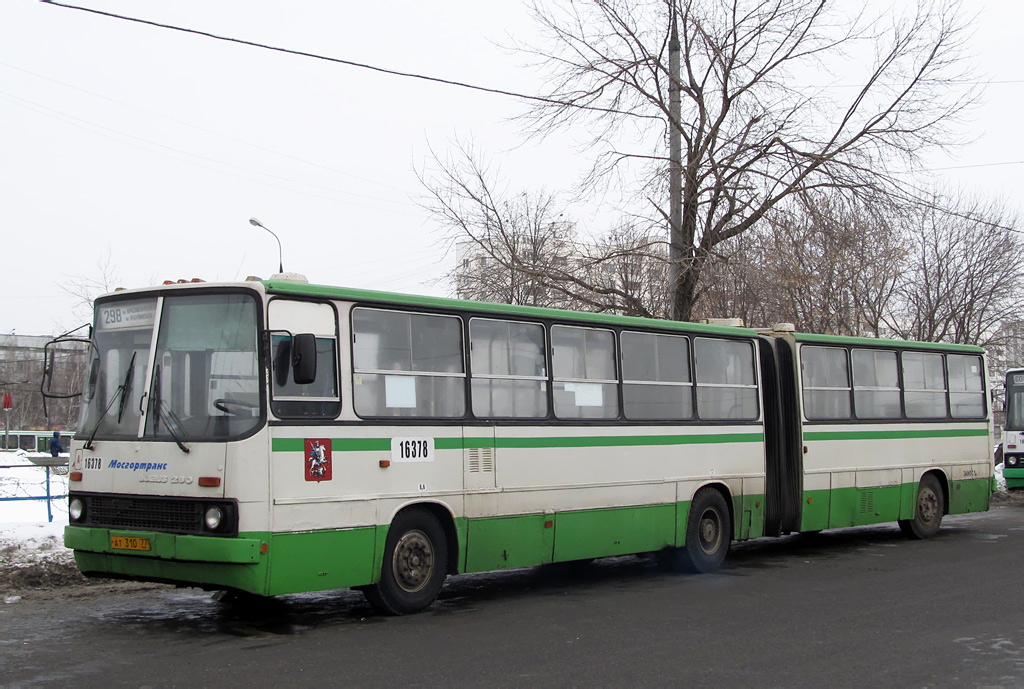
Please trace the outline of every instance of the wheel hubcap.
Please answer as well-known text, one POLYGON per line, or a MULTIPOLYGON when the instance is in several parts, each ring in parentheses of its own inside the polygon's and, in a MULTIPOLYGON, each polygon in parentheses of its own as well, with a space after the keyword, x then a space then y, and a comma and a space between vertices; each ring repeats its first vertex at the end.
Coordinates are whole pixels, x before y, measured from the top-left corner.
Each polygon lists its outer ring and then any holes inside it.
POLYGON ((396 545, 393 560, 393 570, 396 582, 404 590, 411 593, 417 592, 425 586, 433 569, 434 557, 432 544, 427 536, 422 532, 415 529, 404 534, 396 545))
POLYGON ((702 514, 698 526, 698 531, 700 546, 703 552, 707 554, 712 554, 716 552, 720 546, 721 536, 721 525, 720 516, 716 510, 712 509, 707 509, 702 514))
POLYGON ((938 512, 938 499, 935 493, 930 488, 925 488, 920 492, 918 503, 918 512, 919 518, 923 523, 930 524, 935 520, 938 512))

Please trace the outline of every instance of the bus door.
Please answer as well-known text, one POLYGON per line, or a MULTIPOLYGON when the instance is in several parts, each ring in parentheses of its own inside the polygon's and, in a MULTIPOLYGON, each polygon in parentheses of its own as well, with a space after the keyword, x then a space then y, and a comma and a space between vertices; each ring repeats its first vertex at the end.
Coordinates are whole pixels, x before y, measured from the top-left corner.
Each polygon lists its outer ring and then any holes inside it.
POLYGON ((766 499, 765 536, 776 536, 799 530, 802 502, 802 451, 799 416, 795 382, 795 365, 792 345, 782 338, 760 337, 758 340, 762 379, 766 464, 766 499))

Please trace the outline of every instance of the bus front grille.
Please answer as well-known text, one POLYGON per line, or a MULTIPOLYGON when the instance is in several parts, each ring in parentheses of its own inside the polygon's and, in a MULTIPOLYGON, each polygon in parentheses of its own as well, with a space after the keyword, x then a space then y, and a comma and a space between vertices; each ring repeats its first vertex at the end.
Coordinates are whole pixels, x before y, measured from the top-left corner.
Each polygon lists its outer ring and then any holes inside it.
POLYGON ((73 492, 68 499, 81 499, 84 504, 83 516, 77 521, 71 521, 72 525, 115 529, 159 531, 180 534, 196 534, 222 536, 237 535, 237 506, 232 500, 204 500, 189 498, 174 498, 73 492), (224 521, 220 527, 212 531, 204 525, 204 515, 207 509, 214 505, 221 509, 224 521))
POLYGON ((146 529, 190 533, 200 530, 202 516, 200 503, 191 501, 140 498, 136 497, 126 498, 99 496, 93 498, 87 506, 87 513, 92 515, 91 525, 115 528, 136 529, 146 529))

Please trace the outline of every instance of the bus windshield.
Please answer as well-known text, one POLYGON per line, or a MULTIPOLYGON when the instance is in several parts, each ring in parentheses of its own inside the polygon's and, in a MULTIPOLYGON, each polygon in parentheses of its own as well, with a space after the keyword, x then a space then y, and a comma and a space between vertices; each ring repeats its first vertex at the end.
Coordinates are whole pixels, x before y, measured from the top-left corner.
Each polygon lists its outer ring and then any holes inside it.
POLYGON ((1006 388, 1006 405, 1005 409, 1006 415, 1004 430, 1015 431, 1024 431, 1024 373, 1011 373, 1007 375, 1006 388))
POLYGON ((165 440, 224 440, 243 436, 255 430, 262 421, 257 344, 256 302, 250 295, 221 293, 204 295, 184 294, 157 298, 105 300, 97 304, 91 359, 85 386, 79 430, 88 439, 125 439, 143 437, 165 440))

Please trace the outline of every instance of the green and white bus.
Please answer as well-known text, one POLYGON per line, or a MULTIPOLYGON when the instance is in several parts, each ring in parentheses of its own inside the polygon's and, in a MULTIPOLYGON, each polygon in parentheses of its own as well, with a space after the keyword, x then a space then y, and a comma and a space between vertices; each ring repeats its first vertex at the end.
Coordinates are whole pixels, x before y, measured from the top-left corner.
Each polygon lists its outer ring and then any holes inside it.
POLYGON ((1024 488, 1024 368, 1008 370, 1005 377, 1005 419, 1002 436, 1003 464, 1003 474, 1008 489, 1024 488))
POLYGON ((653 552, 694 571, 712 571, 721 564, 734 540, 894 521, 912 538, 934 535, 944 515, 988 509, 992 471, 988 384, 982 348, 804 334, 783 326, 767 331, 334 288, 281 278, 235 284, 177 284, 110 294, 97 299, 81 421, 72 446, 67 543, 85 575, 165 582, 268 596, 355 586, 386 613, 409 613, 432 604, 447 575, 653 552))

